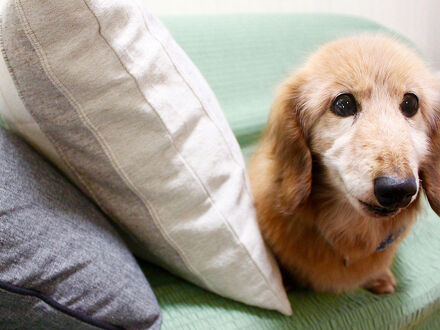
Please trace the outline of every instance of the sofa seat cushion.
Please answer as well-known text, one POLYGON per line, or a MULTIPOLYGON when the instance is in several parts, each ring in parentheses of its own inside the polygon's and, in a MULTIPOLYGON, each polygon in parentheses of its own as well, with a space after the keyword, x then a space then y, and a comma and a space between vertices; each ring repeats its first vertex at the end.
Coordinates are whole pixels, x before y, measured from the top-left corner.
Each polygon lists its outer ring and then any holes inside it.
POLYGON ((440 323, 440 249, 440 220, 426 202, 424 209, 410 234, 400 246, 393 268, 398 283, 395 294, 387 295, 376 295, 362 289, 351 293, 340 295, 317 293, 304 290, 291 291, 288 295, 292 306, 293 315, 289 317, 272 312, 239 304, 211 294, 185 282, 156 267, 146 264, 142 264, 153 288, 163 312, 163 329, 308 329, 396 329, 416 327, 420 329, 440 329, 440 323))

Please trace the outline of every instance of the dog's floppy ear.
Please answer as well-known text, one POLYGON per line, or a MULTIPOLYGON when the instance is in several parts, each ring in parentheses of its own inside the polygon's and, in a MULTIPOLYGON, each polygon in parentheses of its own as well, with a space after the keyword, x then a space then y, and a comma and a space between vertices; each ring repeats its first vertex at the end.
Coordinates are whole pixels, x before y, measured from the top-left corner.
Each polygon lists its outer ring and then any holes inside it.
POLYGON ((440 117, 435 122, 435 124, 431 131, 430 138, 430 153, 422 164, 420 169, 420 173, 421 183, 429 202, 432 209, 440 216, 440 130, 440 117))
POLYGON ((278 189, 277 201, 282 212, 290 214, 302 203, 306 201, 311 191, 312 177, 312 160, 311 153, 306 141, 305 130, 303 126, 302 113, 305 101, 302 96, 301 88, 304 82, 303 77, 299 72, 282 84, 274 101, 266 133, 271 145, 271 151, 273 158, 278 189))

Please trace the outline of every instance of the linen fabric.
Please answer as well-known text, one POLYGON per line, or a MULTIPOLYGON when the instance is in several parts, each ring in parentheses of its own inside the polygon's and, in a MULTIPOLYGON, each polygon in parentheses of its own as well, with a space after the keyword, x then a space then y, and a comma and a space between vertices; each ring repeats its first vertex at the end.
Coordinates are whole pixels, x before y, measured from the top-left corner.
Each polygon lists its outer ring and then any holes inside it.
POLYGON ((242 302, 291 314, 290 308, 276 263, 264 244, 256 220, 251 193, 240 149, 211 90, 199 72, 161 24, 137 1, 104 0, 42 1, 4 1, 2 35, 3 72, 9 73, 1 78, 0 86, 5 106, 1 113, 7 125, 27 139, 58 166, 130 236, 133 249, 137 254, 206 289, 242 302))

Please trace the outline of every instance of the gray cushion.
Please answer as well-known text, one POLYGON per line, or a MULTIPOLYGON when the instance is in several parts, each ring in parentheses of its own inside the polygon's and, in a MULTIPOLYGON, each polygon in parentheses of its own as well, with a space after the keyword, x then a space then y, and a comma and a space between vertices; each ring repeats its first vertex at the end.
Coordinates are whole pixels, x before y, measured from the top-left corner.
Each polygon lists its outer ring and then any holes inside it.
POLYGON ((21 140, 0 128, 0 328, 48 328, 52 329, 81 328, 159 328, 161 321, 160 311, 154 295, 137 263, 115 231, 96 207, 53 168, 21 140))

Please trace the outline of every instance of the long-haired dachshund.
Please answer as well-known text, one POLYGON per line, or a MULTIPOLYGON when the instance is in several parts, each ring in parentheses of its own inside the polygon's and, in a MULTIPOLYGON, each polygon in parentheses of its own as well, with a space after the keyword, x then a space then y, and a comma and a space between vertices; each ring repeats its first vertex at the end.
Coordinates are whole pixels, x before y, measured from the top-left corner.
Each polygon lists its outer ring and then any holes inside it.
POLYGON ((311 57, 304 66, 282 83, 275 99, 268 124, 258 148, 250 160, 249 173, 261 230, 266 241, 283 267, 297 283, 315 290, 339 293, 363 287, 377 293, 392 293, 396 282, 390 268, 398 245, 410 230, 420 208, 421 190, 425 193, 433 210, 440 215, 440 89, 438 80, 412 50, 390 37, 364 35, 341 39, 327 44, 311 57))

